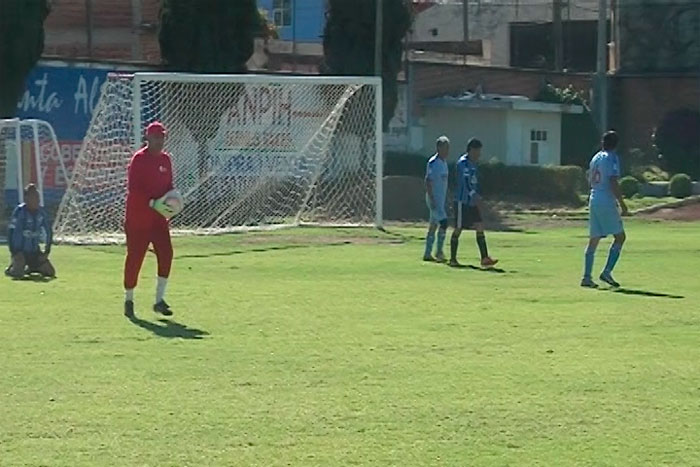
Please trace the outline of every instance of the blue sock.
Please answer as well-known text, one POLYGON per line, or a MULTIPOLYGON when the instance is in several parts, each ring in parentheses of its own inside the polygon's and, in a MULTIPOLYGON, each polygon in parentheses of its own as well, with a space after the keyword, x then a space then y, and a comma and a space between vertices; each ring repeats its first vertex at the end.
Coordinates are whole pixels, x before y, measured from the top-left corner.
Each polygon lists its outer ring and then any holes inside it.
POLYGON ((443 249, 446 236, 446 231, 441 229, 438 231, 437 238, 437 249, 438 253, 442 253, 444 255, 443 249))
POLYGON ((592 249, 588 246, 585 252, 585 263, 584 278, 591 278, 594 261, 595 255, 595 249, 592 249))
POLYGON ((606 265, 604 271, 604 273, 610 274, 613 270, 619 259, 621 253, 622 245, 613 244, 610 249, 606 265))
POLYGON ((432 250, 435 239, 435 233, 433 232, 428 232, 426 239, 426 241, 424 257, 428 257, 432 254, 432 250))

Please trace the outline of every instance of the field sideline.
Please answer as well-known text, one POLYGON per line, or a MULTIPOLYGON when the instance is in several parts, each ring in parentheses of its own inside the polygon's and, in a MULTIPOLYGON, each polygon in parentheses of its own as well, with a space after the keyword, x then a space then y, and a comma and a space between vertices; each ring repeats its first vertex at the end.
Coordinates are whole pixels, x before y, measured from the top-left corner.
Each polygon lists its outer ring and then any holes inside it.
MULTIPOLYGON (((422 263, 423 228, 391 228, 387 234, 367 229, 299 229, 265 233, 175 239, 176 258, 167 298, 176 313, 171 321, 159 321, 150 310, 154 291, 155 259, 149 254, 136 294, 137 320, 132 324, 122 316, 123 247, 56 247, 52 255, 60 278, 50 282, 0 280, 0 466, 441 466, 700 465, 700 291, 698 287, 700 223, 661 223, 627 220, 629 240, 615 275, 627 288, 620 293, 579 289, 586 229, 578 226, 489 234, 489 246, 503 273, 422 263)), ((476 264, 477 249, 471 233, 464 233, 459 249, 463 264, 476 264)), ((595 270, 602 268, 609 241, 599 250, 595 270)))

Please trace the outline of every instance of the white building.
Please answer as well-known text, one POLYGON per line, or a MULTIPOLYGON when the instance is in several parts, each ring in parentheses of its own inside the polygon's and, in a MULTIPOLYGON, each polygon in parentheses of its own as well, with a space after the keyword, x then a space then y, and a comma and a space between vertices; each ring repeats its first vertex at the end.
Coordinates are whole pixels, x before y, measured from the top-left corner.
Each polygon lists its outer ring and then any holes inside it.
POLYGON ((583 107, 576 105, 567 105, 537 102, 521 96, 482 95, 467 93, 459 97, 448 96, 430 99, 424 102, 424 115, 420 122, 423 128, 423 154, 429 154, 435 151, 434 142, 440 135, 447 135, 452 142, 450 160, 454 160, 465 150, 468 139, 474 137, 480 139, 484 145, 482 160, 486 162, 494 160, 510 165, 561 165, 561 119, 563 113, 583 113, 583 107))
MULTIPOLYGON (((482 40, 483 57, 467 57, 467 63, 494 66, 511 66, 512 25, 534 25, 551 23, 553 18, 552 0, 513 0, 505 2, 501 0, 469 0, 468 20, 470 40, 482 40)), ((424 1, 435 4, 419 12, 414 19, 411 38, 411 42, 450 42, 463 40, 463 6, 461 0, 424 1)), ((577 0, 566 2, 562 10, 562 22, 597 21, 598 0, 577 0)), ((580 40, 580 35, 563 38, 571 45, 576 46, 575 40, 580 40)))

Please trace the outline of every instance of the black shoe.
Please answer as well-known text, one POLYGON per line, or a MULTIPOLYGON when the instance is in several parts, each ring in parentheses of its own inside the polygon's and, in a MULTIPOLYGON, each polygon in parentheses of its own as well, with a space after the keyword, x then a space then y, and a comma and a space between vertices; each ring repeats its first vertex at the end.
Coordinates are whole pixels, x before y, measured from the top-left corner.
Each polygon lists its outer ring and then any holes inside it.
POLYGON ((173 313, 170 309, 169 305, 163 300, 161 300, 153 306, 153 311, 157 313, 159 313, 165 316, 169 316, 173 315, 173 313))
POLYGON ((134 310, 134 305, 133 301, 129 300, 126 300, 124 304, 124 314, 127 318, 131 319, 135 317, 134 310))

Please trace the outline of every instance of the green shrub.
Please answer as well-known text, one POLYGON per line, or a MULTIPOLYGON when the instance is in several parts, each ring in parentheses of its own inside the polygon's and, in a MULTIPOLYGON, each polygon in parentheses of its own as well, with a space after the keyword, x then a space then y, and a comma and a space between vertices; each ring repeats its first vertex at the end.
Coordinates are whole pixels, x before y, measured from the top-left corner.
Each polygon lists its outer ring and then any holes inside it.
MULTIPOLYGON (((585 173, 580 167, 574 166, 548 167, 534 166, 507 166, 502 163, 488 162, 479 165, 479 169, 481 189, 484 195, 518 195, 533 199, 551 201, 564 201, 580 204, 579 194, 586 189, 585 173)), ((384 176, 411 176, 424 178, 428 157, 422 155, 409 153, 387 152, 384 157, 384 176)), ((454 162, 449 162, 450 184, 452 189, 455 181, 454 172, 455 166, 454 162)))
POLYGON ((630 172, 636 179, 642 183, 661 182, 669 181, 669 174, 656 165, 636 165, 631 168, 630 172))
POLYGON ((639 192, 640 187, 640 183, 635 177, 631 176, 628 176, 621 178, 619 183, 622 194, 625 198, 631 198, 639 192))
POLYGON ((684 174, 675 174, 671 179, 669 186, 669 194, 674 197, 679 198, 686 198, 692 194, 692 180, 688 175, 684 174))
POLYGON ((510 194, 523 196, 541 200, 553 201, 557 200, 578 203, 580 200, 578 194, 585 189, 585 173, 579 166, 507 166, 501 163, 480 165, 479 171, 481 179, 482 189, 485 195, 494 194, 510 194))

